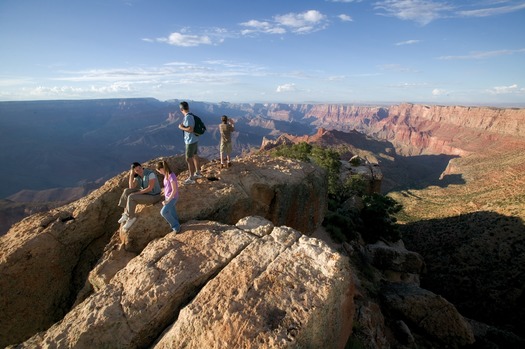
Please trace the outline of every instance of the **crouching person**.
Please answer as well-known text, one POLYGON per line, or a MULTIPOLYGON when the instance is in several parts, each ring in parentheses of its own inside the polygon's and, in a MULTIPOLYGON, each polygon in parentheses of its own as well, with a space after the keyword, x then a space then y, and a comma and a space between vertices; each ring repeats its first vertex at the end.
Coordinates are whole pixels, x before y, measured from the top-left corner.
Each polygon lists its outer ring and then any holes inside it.
POLYGON ((119 206, 124 208, 124 212, 118 222, 121 223, 125 223, 123 229, 126 231, 134 224, 137 218, 135 214, 135 209, 137 204, 155 204, 161 200, 161 188, 157 177, 154 171, 142 167, 141 163, 135 162, 131 166, 128 182, 129 187, 124 190, 119 201, 119 206))

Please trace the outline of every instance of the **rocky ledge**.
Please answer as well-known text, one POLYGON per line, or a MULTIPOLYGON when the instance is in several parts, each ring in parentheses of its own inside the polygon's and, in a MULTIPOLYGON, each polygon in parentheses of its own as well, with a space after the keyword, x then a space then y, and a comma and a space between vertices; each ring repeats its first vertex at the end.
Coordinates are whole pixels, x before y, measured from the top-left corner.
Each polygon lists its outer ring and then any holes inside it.
MULTIPOLYGON (((127 173, 123 173, 82 199, 58 209, 28 217, 13 227, 0 241, 0 303, 3 315, 0 319, 0 347, 23 348, 342 348, 346 346, 374 348, 461 347, 475 342, 473 329, 452 304, 441 297, 419 287, 419 274, 425 266, 421 256, 405 249, 402 240, 396 243, 378 242, 369 246, 359 241, 336 247, 312 236, 323 220, 327 203, 327 186, 325 172, 311 164, 260 155, 242 158, 230 168, 222 169, 212 162, 203 167, 206 177, 191 185, 181 185, 177 208, 182 224, 182 233, 174 234, 159 213, 162 204, 138 207, 138 220, 127 232, 122 231, 116 222, 123 210, 116 205, 126 182, 127 173)), ((182 159, 170 158, 172 168, 185 168, 182 159)), ((186 179, 183 172, 178 181, 186 179)))

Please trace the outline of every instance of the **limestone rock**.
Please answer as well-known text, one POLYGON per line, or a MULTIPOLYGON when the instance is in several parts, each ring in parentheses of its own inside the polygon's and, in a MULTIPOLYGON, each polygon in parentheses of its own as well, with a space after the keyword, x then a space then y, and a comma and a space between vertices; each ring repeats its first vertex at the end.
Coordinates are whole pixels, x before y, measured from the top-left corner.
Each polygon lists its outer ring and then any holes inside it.
POLYGON ((58 348, 130 348, 145 347, 175 318, 179 308, 211 278, 256 237, 233 227, 212 222, 196 222, 186 225, 186 233, 177 235, 171 233, 147 246, 141 254, 129 262, 126 267, 116 274, 109 284, 77 306, 62 320, 48 330, 33 337, 16 348, 30 348, 47 346, 58 348))
MULTIPOLYGON (((353 291, 349 261, 319 240, 307 237, 288 227, 274 227, 269 235, 258 236, 233 226, 207 221, 194 221, 184 225, 185 231, 181 234, 169 234, 151 243, 104 287, 78 305, 61 321, 15 348, 47 347, 60 348, 131 348, 148 347, 170 323, 170 328, 157 343, 156 347, 196 348, 228 347, 244 347, 252 342, 253 348, 299 347, 308 344, 318 347, 343 347, 351 331, 353 311, 353 291), (190 300, 189 304, 179 311, 190 300)), ((272 225, 257 218, 267 226, 272 225)), ((248 219, 238 225, 247 224, 248 219)))
POLYGON ((384 286, 382 294, 383 303, 387 310, 393 318, 398 318, 402 321, 410 328, 412 332, 416 332, 428 338, 432 338, 447 347, 460 347, 474 343, 474 335, 471 327, 468 323, 459 313, 454 306, 443 298, 427 290, 422 289, 413 284, 389 283, 384 286))
POLYGON ((340 175, 343 182, 350 178, 354 175, 359 175, 363 178, 367 180, 368 187, 367 188, 367 193, 371 194, 374 193, 381 193, 381 184, 383 179, 383 175, 381 170, 378 164, 373 164, 357 155, 356 155, 349 160, 351 161, 341 161, 342 167, 341 173, 340 175))
MULTIPOLYGON (((287 225, 306 234, 312 233, 322 222, 327 203, 327 183, 322 170, 310 164, 282 158, 273 158, 266 156, 251 156, 239 160, 230 168, 219 170, 211 164, 203 167, 205 177, 190 185, 179 184, 179 198, 176 207, 181 222, 197 219, 207 219, 234 225, 242 217, 255 215, 268 219, 276 225, 287 225)), ((170 232, 170 227, 160 215, 161 203, 149 206, 139 205, 136 210, 138 219, 128 231, 120 230, 120 236, 125 245, 126 250, 138 253, 153 239, 161 237, 170 232)), ((185 179, 186 173, 179 177, 179 183, 185 179)))
POLYGON ((253 242, 200 291, 193 301, 181 311, 177 320, 166 332, 154 348, 324 348, 343 348, 350 333, 353 313, 353 290, 348 260, 333 251, 319 240, 306 237, 288 227, 276 227, 271 234, 253 242))
POLYGON ((40 213, 26 218, 17 224, 5 235, 0 238, 0 302, 2 306, 0 320, 0 347, 25 339, 34 333, 44 330, 63 317, 75 300, 75 295, 82 287, 89 272, 100 256, 111 236, 117 228, 116 220, 119 213, 115 204, 122 190, 118 186, 119 178, 115 178, 99 189, 87 196, 73 203, 45 213, 40 213))
POLYGON ((388 244, 382 241, 372 244, 366 245, 364 252, 366 257, 372 265, 383 272, 386 277, 392 282, 400 281, 407 282, 413 282, 419 285, 419 276, 423 270, 424 266, 423 258, 417 253, 412 251, 408 251, 401 240, 396 243, 392 243, 388 244))

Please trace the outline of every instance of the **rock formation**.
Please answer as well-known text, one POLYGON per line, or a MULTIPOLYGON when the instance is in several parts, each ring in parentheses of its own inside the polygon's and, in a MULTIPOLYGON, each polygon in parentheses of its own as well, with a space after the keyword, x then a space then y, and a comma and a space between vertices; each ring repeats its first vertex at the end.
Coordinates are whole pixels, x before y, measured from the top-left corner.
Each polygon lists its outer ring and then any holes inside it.
MULTIPOLYGON (((356 242, 345 249, 336 250, 323 241, 309 236, 320 226, 326 207, 327 188, 323 170, 309 164, 259 155, 241 159, 228 169, 220 169, 214 162, 204 166, 206 176, 194 185, 180 185, 180 200, 177 206, 183 225, 183 233, 173 234, 159 214, 160 204, 138 207, 139 218, 129 231, 123 232, 116 223, 122 209, 115 207, 126 181, 127 172, 119 175, 85 198, 47 213, 34 215, 17 224, 0 241, 1 260, 0 299, 4 316, 0 320, 1 345, 10 348, 52 347, 57 348, 201 348, 228 347, 263 348, 344 348, 351 334, 351 341, 376 347, 403 347, 425 343, 459 346, 473 342, 472 329, 451 303, 419 287, 419 274, 424 265, 420 256, 405 249, 401 242, 394 244, 380 243, 364 246, 356 242), (381 300, 371 295, 381 279, 383 284, 381 300), (363 263, 374 270, 371 276, 363 276, 359 267, 363 263)), ((177 159, 170 160, 175 168, 177 159)))
POLYGON ((510 141, 525 138, 525 127, 523 121, 525 117, 525 109, 450 106, 418 105, 405 103, 388 107, 374 107, 347 105, 314 105, 305 113, 304 118, 312 118, 317 119, 312 123, 325 128, 346 131, 356 130, 379 139, 390 141, 395 147, 398 154, 405 155, 434 154, 463 155, 478 151, 498 140, 506 139, 510 141))
MULTIPOLYGON (((0 326, 2 345, 25 339, 29 335, 47 328, 66 314, 77 299, 77 295, 84 297, 90 293, 83 287, 88 275, 106 248, 115 250, 115 245, 107 244, 118 229, 117 221, 122 209, 115 206, 126 182, 126 172, 107 182, 99 189, 84 198, 52 211, 31 216, 16 224, 0 241, 0 271, 3 276, 0 280, 0 299, 3 306, 0 326)), ((313 166, 283 159, 273 159, 262 156, 243 160, 218 175, 210 164, 207 178, 200 180, 195 186, 181 186, 179 202, 177 206, 182 221, 211 219, 232 225, 243 216, 256 215, 264 217, 279 225, 286 225, 309 234, 321 223, 326 205, 326 181, 321 170, 313 166)), ((119 250, 129 260, 138 253, 153 239, 162 237, 171 230, 159 214, 160 204, 152 206, 142 206, 137 210, 139 218, 130 231, 111 241, 122 241, 124 248, 119 250)), ((104 270, 116 272, 115 265, 123 266, 122 259, 112 263, 106 263, 104 270)))
MULTIPOLYGON (((349 179, 354 175, 358 175, 366 181, 367 187, 365 193, 380 193, 383 176, 382 172, 376 160, 372 163, 366 159, 349 151, 345 154, 340 155, 343 159, 341 162, 342 168, 340 175, 341 180, 343 183, 349 179), (344 159, 346 156, 350 157, 349 161, 344 159)), ((356 149, 349 144, 344 142, 344 136, 342 132, 332 131, 328 131, 323 128, 319 128, 316 134, 311 136, 296 136, 285 134, 281 135, 275 140, 264 138, 259 151, 268 151, 280 146, 297 144, 302 142, 330 147, 339 145, 349 147, 354 152, 366 153, 356 149)), ((356 144, 355 139, 351 140, 356 144)))
POLYGON ((291 228, 274 226, 270 221, 256 217, 250 217, 233 226, 207 221, 194 221, 184 225, 184 233, 177 235, 172 233, 153 241, 136 257, 117 273, 107 285, 71 310, 65 318, 46 331, 35 335, 17 348, 51 347, 64 348, 132 348, 149 347, 156 338, 155 348, 204 348, 221 347, 272 348, 293 345, 312 345, 316 347, 326 347, 336 343, 344 344, 351 330, 353 303, 350 266, 347 259, 331 250, 319 240, 306 237, 291 228), (318 323, 331 324, 319 332, 318 323))

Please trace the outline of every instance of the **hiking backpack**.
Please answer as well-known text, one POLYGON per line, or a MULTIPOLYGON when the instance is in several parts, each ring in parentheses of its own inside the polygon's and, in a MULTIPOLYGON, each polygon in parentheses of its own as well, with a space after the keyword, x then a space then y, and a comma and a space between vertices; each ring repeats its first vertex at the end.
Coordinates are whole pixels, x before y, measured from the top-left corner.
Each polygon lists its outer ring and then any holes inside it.
POLYGON ((194 118, 195 124, 193 129, 193 133, 197 136, 198 136, 202 135, 206 130, 206 127, 202 120, 197 116, 195 114, 191 114, 194 118))

